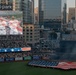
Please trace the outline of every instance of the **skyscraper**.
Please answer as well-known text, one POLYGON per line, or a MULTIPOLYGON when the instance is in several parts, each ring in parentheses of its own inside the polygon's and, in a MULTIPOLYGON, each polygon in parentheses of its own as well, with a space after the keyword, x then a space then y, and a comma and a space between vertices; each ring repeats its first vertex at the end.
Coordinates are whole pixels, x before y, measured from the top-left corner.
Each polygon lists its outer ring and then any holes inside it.
POLYGON ((40 28, 43 24, 44 16, 44 12, 43 8, 44 4, 43 0, 38 0, 38 5, 39 3, 38 7, 39 5, 39 22, 40 28))
POLYGON ((64 3, 63 12, 63 24, 66 24, 67 20, 67 7, 66 3, 64 3))
POLYGON ((34 0, 22 0, 22 1, 21 5, 22 3, 21 9, 23 12, 23 23, 33 23, 34 19, 34 0))
MULTIPOLYGON (((15 11, 20 10, 21 10, 21 1, 23 0, 13 0, 13 11, 17 10, 15 11)), ((12 0, 10 0, 10 1, 11 1, 12 0)))
POLYGON ((67 17, 67 6, 66 2, 68 1, 64 0, 39 0, 39 23, 41 26, 43 23, 45 27, 49 27, 53 29, 59 29, 61 28, 61 22, 66 23, 67 17), (53 21, 54 21, 54 24, 50 22, 53 21), (44 22, 48 21, 48 24, 44 22), (59 21, 59 25, 58 23, 59 21), (46 24, 46 25, 45 26, 45 24, 46 24), (57 27, 58 27, 59 28, 57 28, 57 27), (41 24, 41 23, 42 23, 42 24, 41 24))
POLYGON ((23 0, 25 1, 21 1, 23 2, 22 5, 23 16, 24 28, 24 34, 25 40, 27 43, 28 44, 33 47, 34 45, 39 43, 39 36, 40 38, 39 33, 39 27, 37 23, 35 21, 34 8, 34 0, 23 0))
POLYGON ((43 8, 44 6, 44 19, 58 19, 60 17, 61 20, 62 16, 62 12, 66 12, 65 13, 66 16, 67 6, 67 0, 56 0, 58 1, 52 0, 54 1, 50 0, 45 1, 47 0, 43 0, 44 2, 43 6, 44 4, 43 8))
POLYGON ((62 0, 44 0, 44 19, 56 19, 60 17, 61 17, 61 4, 62 0))
POLYGON ((69 13, 68 20, 69 21, 73 20, 71 19, 75 20, 75 7, 73 8, 69 8, 69 12, 68 15, 69 13))

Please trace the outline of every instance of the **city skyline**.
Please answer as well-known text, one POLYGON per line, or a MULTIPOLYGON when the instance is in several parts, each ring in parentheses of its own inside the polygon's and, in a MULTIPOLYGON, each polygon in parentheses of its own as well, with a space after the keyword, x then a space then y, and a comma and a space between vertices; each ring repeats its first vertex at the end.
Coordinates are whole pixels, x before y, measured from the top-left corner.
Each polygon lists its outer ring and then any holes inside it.
MULTIPOLYGON (((64 1, 68 2, 68 6, 74 7, 75 5, 75 0, 62 0, 64 3, 64 1)), ((35 7, 39 6, 38 5, 38 0, 34 0, 35 2, 35 7)))
MULTIPOLYGON (((64 10, 62 9, 63 8, 63 5, 65 3, 67 4, 67 14, 69 10, 69 8, 75 7, 75 0, 60 0, 60 4, 58 4, 58 0, 57 0, 57 3, 56 0, 55 1, 54 0, 51 2, 51 0, 47 0, 47 1, 46 0, 43 0, 44 1, 44 9, 46 9, 46 12, 44 11, 44 13, 46 13, 46 15, 44 15, 44 18, 45 16, 50 19, 50 17, 53 17, 54 18, 54 14, 55 16, 60 17, 61 16, 61 13, 64 10), (47 4, 45 2, 47 2, 47 4), (54 4, 52 5, 52 3, 54 4), (47 6, 47 8, 45 6, 47 6), (49 7, 49 6, 51 6, 49 7), (58 8, 60 8, 58 9, 58 8), (61 9, 59 10, 59 9, 61 9), (59 7, 60 6, 60 7, 59 7), (50 10, 49 9, 50 9, 50 10), (48 12, 49 11, 49 12, 48 12), (51 14, 50 13, 51 13, 51 14)), ((35 0, 35 8, 38 7, 38 0, 35 0)))

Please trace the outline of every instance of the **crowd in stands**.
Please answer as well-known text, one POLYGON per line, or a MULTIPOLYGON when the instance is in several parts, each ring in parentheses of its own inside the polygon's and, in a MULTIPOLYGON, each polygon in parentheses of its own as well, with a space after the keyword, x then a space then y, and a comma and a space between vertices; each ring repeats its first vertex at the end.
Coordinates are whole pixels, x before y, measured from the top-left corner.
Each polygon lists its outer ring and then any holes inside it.
POLYGON ((15 48, 22 47, 20 48, 25 47, 27 46, 25 41, 24 43, 23 35, 6 35, 8 36, 4 35, 1 35, 0 38, 0 48, 10 48, 17 47, 15 48))
POLYGON ((15 52, 11 53, 0 53, 0 58, 11 58, 22 57, 31 56, 31 53, 29 52, 15 52))
POLYGON ((17 48, 22 47, 20 48, 25 47, 27 46, 25 42, 21 41, 12 41, 14 40, 10 41, 2 41, 4 40, 0 41, 0 48, 17 48))
POLYGON ((15 50, 12 50, 12 52, 9 51, 13 48, 24 48, 24 47, 30 47, 26 44, 26 42, 24 42, 24 38, 23 38, 23 35, 2 35, 0 36, 0 52, 4 52, 4 53, 0 53, 0 62, 3 62, 3 61, 10 61, 13 60, 14 61, 14 60, 23 60, 25 58, 26 59, 27 57, 29 57, 28 59, 31 59, 31 57, 28 56, 31 56, 31 54, 30 51, 22 52, 20 50, 17 52, 15 50), (3 50, 3 51, 2 51, 3 50), (20 51, 20 52, 19 51, 20 51), (7 52, 8 52, 8 53, 7 52), (26 58, 25 57, 26 57, 26 58))
POLYGON ((23 40, 23 35, 6 35, 8 36, 4 35, 0 35, 0 40, 17 40, 15 41, 23 40))

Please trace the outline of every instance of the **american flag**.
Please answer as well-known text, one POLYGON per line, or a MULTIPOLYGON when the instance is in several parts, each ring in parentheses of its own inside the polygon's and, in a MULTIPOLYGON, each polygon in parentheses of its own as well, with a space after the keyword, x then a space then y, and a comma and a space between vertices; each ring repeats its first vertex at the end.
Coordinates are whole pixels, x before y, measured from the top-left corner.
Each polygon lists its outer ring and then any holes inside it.
POLYGON ((54 68, 58 68, 66 70, 71 69, 76 69, 76 62, 58 62, 60 63, 56 66, 54 66, 54 68))

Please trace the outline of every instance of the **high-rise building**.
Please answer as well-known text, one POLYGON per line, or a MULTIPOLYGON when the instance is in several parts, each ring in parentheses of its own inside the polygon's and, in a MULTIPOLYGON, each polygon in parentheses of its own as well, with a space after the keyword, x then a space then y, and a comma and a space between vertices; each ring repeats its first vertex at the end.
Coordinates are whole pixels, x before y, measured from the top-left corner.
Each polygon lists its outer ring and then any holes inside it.
POLYGON ((63 12, 63 24, 66 24, 67 22, 67 5, 68 4, 64 3, 63 12))
POLYGON ((61 4, 62 0, 44 0, 44 19, 59 19, 57 18, 61 17, 61 6, 62 8, 61 4))
POLYGON ((71 21, 73 18, 75 21, 75 8, 69 8, 69 12, 68 21, 71 21))
POLYGON ((46 0, 43 0, 43 2, 44 4, 43 4, 43 8, 44 8, 44 19, 62 19, 62 16, 64 15, 64 17, 66 18, 66 12, 67 12, 67 0, 57 0, 57 1, 54 0, 52 1, 52 0, 47 0, 47 1, 46 0), (63 14, 62 14, 63 13, 63 14))
POLYGON ((39 5, 39 22, 40 28, 44 23, 43 24, 44 17, 44 10, 43 9, 44 5, 44 1, 42 0, 38 0, 38 5, 39 3, 38 7, 39 5))
POLYGON ((22 3, 21 9, 23 12, 23 23, 25 24, 26 23, 30 23, 31 25, 34 21, 34 0, 22 0, 22 1, 21 5, 22 3))
POLYGON ((53 29, 56 30, 60 30, 61 28, 62 21, 64 23, 66 23, 67 19, 67 1, 65 0, 56 0, 58 1, 54 0, 39 0, 39 23, 40 25, 44 25, 44 26, 52 29, 53 31, 53 29), (58 25, 58 23, 59 23, 59 24, 58 25))
MULTIPOLYGON (((20 10, 21 10, 21 1, 23 0, 13 0, 13 11, 17 10, 15 11, 20 10)), ((10 1, 11 1, 12 0, 10 0, 10 1)))
POLYGON ((29 24, 25 24, 24 27, 24 32, 25 38, 25 42, 31 46, 36 46, 34 45, 39 44, 40 36, 39 29, 39 25, 29 24))
POLYGON ((75 14, 76 12, 76 8, 75 10, 76 6, 76 0, 72 0, 72 3, 71 0, 67 0, 67 9, 68 17, 68 21, 69 23, 72 19, 75 20, 76 18, 75 14))
POLYGON ((39 30, 39 26, 35 21, 35 15, 34 11, 35 13, 34 6, 34 0, 22 0, 22 6, 23 16, 24 30, 24 35, 25 39, 24 37, 26 43, 32 46, 35 46, 38 42, 39 44, 39 36, 40 38, 39 30))
POLYGON ((39 19, 38 15, 39 17, 38 12, 38 8, 37 6, 34 10, 34 15, 35 13, 34 19, 34 23, 38 24, 39 19))

